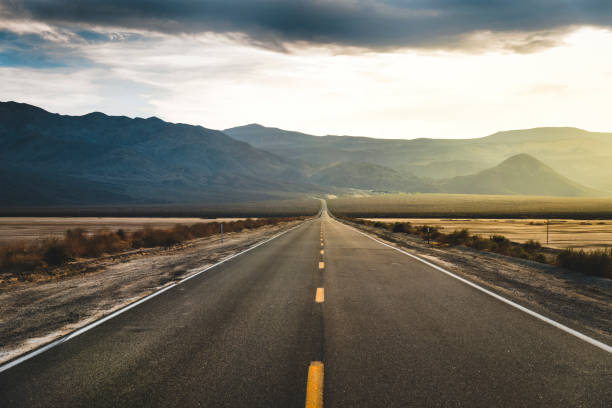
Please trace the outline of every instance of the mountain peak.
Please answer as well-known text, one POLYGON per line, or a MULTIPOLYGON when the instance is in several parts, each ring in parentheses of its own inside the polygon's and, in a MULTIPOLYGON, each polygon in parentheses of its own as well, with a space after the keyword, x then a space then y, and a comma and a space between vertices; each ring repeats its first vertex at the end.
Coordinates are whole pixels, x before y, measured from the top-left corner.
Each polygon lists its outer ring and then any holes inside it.
POLYGON ((529 154, 525 153, 520 153, 510 157, 503 161, 500 165, 505 165, 526 164, 543 164, 541 161, 529 154))
POLYGON ((88 118, 92 119, 97 118, 104 118, 108 117, 107 115, 103 113, 98 111, 93 111, 95 112, 91 112, 82 116, 84 118, 88 118))
POLYGON ((250 124, 239 126, 233 128, 225 129, 228 130, 259 130, 266 129, 266 127, 260 124, 256 123, 252 123, 250 124))
POLYGON ((496 166, 472 175, 455 177, 442 183, 443 189, 454 193, 497 194, 547 195, 554 196, 581 196, 598 195, 597 191, 583 186, 559 174, 536 158, 528 154, 521 153, 512 156, 496 166))

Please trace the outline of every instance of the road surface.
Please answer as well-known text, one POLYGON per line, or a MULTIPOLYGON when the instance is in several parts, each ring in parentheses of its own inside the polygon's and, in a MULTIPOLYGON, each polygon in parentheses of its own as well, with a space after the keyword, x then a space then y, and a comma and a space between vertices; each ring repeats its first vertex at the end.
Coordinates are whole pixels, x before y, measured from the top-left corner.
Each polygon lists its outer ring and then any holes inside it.
POLYGON ((296 407, 311 406, 342 407, 449 407, 558 406, 612 407, 612 354, 552 326, 401 253, 383 245, 330 218, 325 211, 321 217, 304 223, 283 235, 179 285, 62 344, 0 373, 0 406, 5 407, 120 407, 124 406, 231 407, 296 407))

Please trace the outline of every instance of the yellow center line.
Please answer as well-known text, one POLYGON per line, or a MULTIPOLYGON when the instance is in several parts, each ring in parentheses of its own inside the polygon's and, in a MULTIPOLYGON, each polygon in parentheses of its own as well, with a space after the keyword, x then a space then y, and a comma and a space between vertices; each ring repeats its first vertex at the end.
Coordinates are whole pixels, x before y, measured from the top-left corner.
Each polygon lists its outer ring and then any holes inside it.
POLYGON ((324 254, 324 250, 322 248, 320 251, 321 256, 322 255, 324 254))
POLYGON ((321 361, 314 361, 310 363, 308 371, 306 395, 305 408, 323 408, 323 388, 324 366, 321 361))
POLYGON ((323 303, 324 301, 324 288, 317 288, 315 298, 315 302, 319 303, 323 303))
POLYGON ((324 245, 323 241, 322 243, 321 241, 321 247, 325 246, 324 245))
POLYGON ((319 269, 324 269, 324 262, 320 261, 319 264, 319 269))

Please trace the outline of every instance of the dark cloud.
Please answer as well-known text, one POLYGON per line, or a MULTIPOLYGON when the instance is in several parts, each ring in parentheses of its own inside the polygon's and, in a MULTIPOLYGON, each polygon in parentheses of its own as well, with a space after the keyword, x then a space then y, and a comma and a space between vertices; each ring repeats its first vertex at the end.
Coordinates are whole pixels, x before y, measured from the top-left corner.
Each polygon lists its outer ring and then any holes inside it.
POLYGON ((91 62, 81 56, 70 47, 45 38, 37 34, 30 34, 20 35, 7 31, 0 30, 0 67, 4 66, 9 67, 25 67, 41 69, 54 68, 60 68, 72 66, 82 67, 91 65, 91 62))
MULTIPOLYGON (((11 15, 56 24, 74 24, 119 27, 123 29, 141 29, 172 34, 210 32, 225 33, 244 33, 251 41, 272 45, 303 41, 315 43, 375 48, 418 47, 459 47, 467 35, 476 31, 512 33, 528 33, 556 31, 577 25, 612 26, 612 1, 608 0, 353 0, 106 0, 8 0, 3 9, 11 15)), ((540 43, 545 47, 547 39, 540 43)), ((519 50, 522 44, 514 44, 519 50)))

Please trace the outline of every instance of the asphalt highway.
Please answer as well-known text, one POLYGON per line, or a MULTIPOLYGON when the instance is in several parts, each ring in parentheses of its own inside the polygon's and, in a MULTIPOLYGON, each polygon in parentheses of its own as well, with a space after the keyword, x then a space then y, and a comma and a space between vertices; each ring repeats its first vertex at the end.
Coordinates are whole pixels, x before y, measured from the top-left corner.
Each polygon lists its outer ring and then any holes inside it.
POLYGON ((0 407, 318 407, 536 407, 612 407, 612 354, 552 326, 401 253, 372 240, 328 216, 324 210, 321 217, 306 222, 292 230, 171 289, 66 342, 0 373, 0 407))

